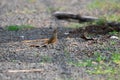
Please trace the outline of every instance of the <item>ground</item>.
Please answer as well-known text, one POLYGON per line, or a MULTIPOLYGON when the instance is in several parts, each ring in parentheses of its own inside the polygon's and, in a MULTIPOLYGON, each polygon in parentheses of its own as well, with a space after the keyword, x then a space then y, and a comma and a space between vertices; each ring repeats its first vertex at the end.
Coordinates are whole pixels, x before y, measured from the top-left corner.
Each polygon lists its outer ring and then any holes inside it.
MULTIPOLYGON (((106 80, 111 77, 111 75, 95 74, 90 74, 85 71, 90 70, 91 70, 91 68, 89 69, 88 65, 81 67, 83 66, 75 66, 72 62, 79 61, 94 58, 93 54, 96 52, 102 53, 103 57, 105 55, 112 55, 108 53, 111 53, 116 51, 120 52, 119 47, 120 49, 120 41, 116 39, 114 39, 106 38, 107 35, 103 36, 104 35, 101 35, 103 39, 101 41, 101 39, 97 41, 87 41, 83 39, 79 36, 80 32, 79 34, 75 34, 65 35, 74 28, 70 28, 70 22, 56 20, 52 17, 52 13, 56 11, 73 12, 77 14, 79 13, 83 15, 87 15, 96 16, 100 14, 98 13, 93 13, 86 9, 87 4, 88 4, 93 1, 91 0, 71 0, 73 1, 67 0, 1 0, 0 3, 0 80, 106 80), (51 36, 53 31, 57 26, 58 30, 58 41, 54 48, 52 44, 46 47, 34 48, 36 47, 30 47, 31 44, 34 44, 41 45, 41 42, 32 42, 28 43, 23 41, 28 40, 32 40, 48 38, 51 36), (35 27, 31 29, 29 29, 13 31, 6 30, 5 26, 9 26, 10 25, 31 25, 35 27), (33 69, 39 69, 42 71, 32 72, 9 72, 9 70, 30 70, 33 69)), ((119 80, 120 76, 117 74, 111 78, 113 78, 113 80, 119 80)))

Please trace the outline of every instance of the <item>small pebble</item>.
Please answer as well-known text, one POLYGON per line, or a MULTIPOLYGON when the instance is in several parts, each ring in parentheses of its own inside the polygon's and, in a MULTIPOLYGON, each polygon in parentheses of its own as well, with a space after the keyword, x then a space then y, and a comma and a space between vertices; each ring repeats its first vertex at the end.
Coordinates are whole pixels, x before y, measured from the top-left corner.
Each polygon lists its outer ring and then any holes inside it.
POLYGON ((111 36, 110 39, 119 39, 119 37, 115 36, 111 36))
POLYGON ((24 39, 25 36, 20 36, 20 38, 24 39))
POLYGON ((69 33, 67 32, 63 33, 66 35, 69 35, 69 33))

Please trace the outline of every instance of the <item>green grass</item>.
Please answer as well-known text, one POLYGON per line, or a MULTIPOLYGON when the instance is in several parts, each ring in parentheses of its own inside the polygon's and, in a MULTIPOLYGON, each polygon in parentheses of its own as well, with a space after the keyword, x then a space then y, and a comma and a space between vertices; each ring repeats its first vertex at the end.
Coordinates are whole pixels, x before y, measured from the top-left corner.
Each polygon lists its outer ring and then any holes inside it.
POLYGON ((115 31, 113 31, 108 33, 111 35, 118 35, 119 32, 115 31))
POLYGON ((81 23, 83 24, 77 23, 69 23, 69 25, 67 25, 67 27, 72 28, 79 28, 85 26, 89 25, 87 24, 89 23, 81 23))
POLYGON ((90 59, 89 57, 84 60, 82 60, 84 59, 75 61, 70 60, 69 59, 68 64, 71 65, 78 67, 88 67, 88 69, 86 69, 86 72, 90 74, 106 74, 104 75, 109 74, 115 75, 114 74, 118 73, 118 70, 120 65, 120 53, 109 53, 112 54, 110 58, 108 58, 108 57, 104 55, 105 56, 101 55, 104 53, 94 52, 94 54, 90 59), (119 66, 116 66, 116 67, 113 65, 117 65, 115 64, 119 65, 119 66))
MULTIPOLYGON (((93 54, 94 55, 89 56, 88 57, 86 52, 86 54, 82 54, 85 56, 81 59, 77 58, 71 58, 71 55, 67 49, 68 48, 64 49, 64 51, 65 57, 67 61, 67 64, 71 66, 73 66, 79 68, 83 68, 85 69, 85 73, 89 74, 90 75, 103 75, 107 77, 107 79, 105 80, 115 80, 116 76, 117 75, 119 75, 120 73, 120 52, 118 48, 113 46, 114 45, 116 45, 117 44, 115 40, 112 40, 111 42, 111 40, 107 43, 110 45, 102 44, 98 46, 99 48, 99 49, 94 51, 93 54)), ((117 79, 116 80, 118 80, 120 77, 120 76, 117 76, 117 79)))
POLYGON ((41 56, 41 62, 44 63, 48 63, 52 62, 52 58, 50 56, 44 55, 45 56, 41 56))
POLYGON ((68 64, 78 67, 91 67, 92 65, 92 60, 91 60, 87 59, 89 60, 85 60, 73 61, 68 61, 68 64))
POLYGON ((37 1, 35 0, 27 0, 27 1, 32 3, 37 1))
POLYGON ((120 23, 120 13, 119 15, 120 9, 120 4, 119 6, 120 2, 119 0, 95 0, 93 1, 89 4, 88 5, 88 9, 92 11, 98 10, 99 11, 103 13, 105 14, 100 16, 104 17, 106 20, 113 21, 119 21, 120 23))
POLYGON ((88 5, 88 8, 94 10, 92 9, 97 9, 106 10, 119 9, 120 7, 119 3, 120 5, 120 1, 116 0, 95 0, 88 5))
POLYGON ((86 70, 87 73, 92 74, 115 74, 117 71, 114 69, 115 68, 108 65, 106 67, 106 64, 99 64, 95 66, 93 66, 94 68, 90 70, 86 70))
POLYGON ((59 11, 60 8, 56 7, 47 7, 46 10, 48 13, 52 13, 56 11, 59 11))
POLYGON ((111 56, 113 62, 119 65, 120 65, 120 53, 118 52, 116 52, 112 54, 112 58, 111 56))
POLYGON ((100 16, 99 20, 97 20, 94 22, 92 23, 98 25, 103 25, 108 21, 104 18, 102 18, 100 16))
POLYGON ((103 16, 107 19, 105 20, 111 21, 115 21, 120 22, 120 15, 118 13, 115 13, 111 14, 106 14, 103 16))
POLYGON ((94 52, 94 57, 95 59, 94 60, 99 63, 105 60, 105 55, 104 57, 101 53, 97 52, 94 52))
POLYGON ((96 65, 92 65, 94 66, 93 70, 88 70, 89 73, 96 74, 113 74, 117 73, 117 71, 115 67, 113 66, 116 64, 120 62, 120 54, 118 53, 109 53, 113 55, 110 56, 110 58, 106 58, 108 57, 104 55, 103 57, 102 54, 104 53, 95 52, 94 55, 95 59, 92 59, 98 64, 96 65))
POLYGON ((56 9, 52 7, 47 7, 46 10, 48 13, 51 13, 55 11, 56 9))
POLYGON ((27 29, 30 29, 35 28, 33 26, 29 25, 9 25, 8 27, 7 25, 5 29, 9 31, 15 31, 27 29))
POLYGON ((110 40, 110 45, 114 45, 118 43, 117 42, 113 40, 111 42, 110 40))

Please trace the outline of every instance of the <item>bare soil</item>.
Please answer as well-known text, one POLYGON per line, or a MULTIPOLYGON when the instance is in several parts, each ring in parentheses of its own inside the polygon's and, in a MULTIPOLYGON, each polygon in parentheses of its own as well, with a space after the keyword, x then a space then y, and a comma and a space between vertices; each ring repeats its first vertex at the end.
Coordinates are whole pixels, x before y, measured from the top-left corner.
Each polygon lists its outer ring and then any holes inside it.
MULTIPOLYGON (((110 39, 109 37, 105 37, 109 34, 103 35, 98 35, 101 36, 103 37, 96 37, 101 39, 98 40, 100 41, 87 41, 81 38, 80 35, 82 33, 74 33, 76 34, 70 33, 68 36, 63 33, 67 33, 73 30, 73 29, 68 27, 70 22, 56 20, 51 16, 54 11, 61 11, 79 13, 85 15, 97 16, 99 13, 95 14, 87 10, 86 7, 88 3, 92 2, 92 0, 40 0, 1 0, 0 3, 0 80, 107 80, 107 79, 106 75, 93 75, 86 73, 86 71, 89 67, 79 67, 68 64, 68 59, 71 59, 72 61, 81 60, 85 59, 89 57, 92 57, 92 54, 96 51, 110 55, 108 53, 116 51, 116 47, 120 52, 120 41, 116 39, 110 39), (32 40, 48 38, 52 35, 52 32, 57 26, 58 30, 58 41, 54 48, 52 44, 47 47, 42 47, 38 48, 30 47, 31 44, 34 44, 41 45, 41 42, 32 42, 28 43, 23 41, 28 40, 32 40), (11 25, 29 25, 27 24, 35 26, 34 27, 36 28, 14 31, 9 31, 5 29, 6 26, 11 25), (39 69, 42 71, 24 72, 9 72, 9 70, 31 70, 34 69, 39 69), (115 44, 110 44, 110 41, 114 41, 117 43, 115 44), (110 50, 105 50, 106 46, 110 48, 110 50)), ((119 75, 115 76, 115 80, 119 80, 119 75)))

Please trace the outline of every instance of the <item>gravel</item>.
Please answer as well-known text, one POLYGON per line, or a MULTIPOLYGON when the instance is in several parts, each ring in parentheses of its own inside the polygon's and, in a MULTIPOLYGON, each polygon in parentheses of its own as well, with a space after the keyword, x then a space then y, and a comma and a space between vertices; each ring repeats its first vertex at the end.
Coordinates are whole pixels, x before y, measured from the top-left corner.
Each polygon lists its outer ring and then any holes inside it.
MULTIPOLYGON (((68 64, 69 59, 73 61, 85 59, 88 53, 92 53, 97 50, 103 51, 102 50, 100 45, 99 47, 97 43, 90 44, 90 42, 86 41, 79 37, 79 35, 75 35, 69 34, 71 35, 67 35, 63 34, 68 32, 73 29, 67 27, 65 26, 70 26, 69 22, 61 21, 55 21, 53 17, 51 16, 54 11, 62 11, 69 12, 80 13, 84 15, 91 15, 91 13, 90 12, 86 10, 86 5, 92 1, 93 0, 71 0, 73 1, 67 0, 16 0, 1 0, 0 3, 0 80, 106 80, 106 77, 101 75, 91 75, 86 73, 86 68, 73 66, 73 65, 68 64), (27 40, 31 40, 48 38, 52 35, 52 31, 57 27, 58 29, 58 41, 54 48, 52 44, 46 47, 35 48, 33 47, 28 47, 32 44, 42 45, 41 44, 41 42, 36 42, 26 43, 22 41, 27 40), (31 29, 22 30, 14 31, 9 31, 4 27, 11 25, 29 25, 27 24, 35 26, 33 27, 35 28, 31 29), (44 71, 38 72, 23 72, 13 73, 7 71, 9 70, 28 70, 31 69, 41 69, 44 71)), ((113 47, 117 47, 120 48, 120 41, 115 41, 119 44, 117 44, 113 47)), ((108 40, 102 43, 108 43, 108 40)), ((106 45, 109 46, 111 45, 106 45)))

